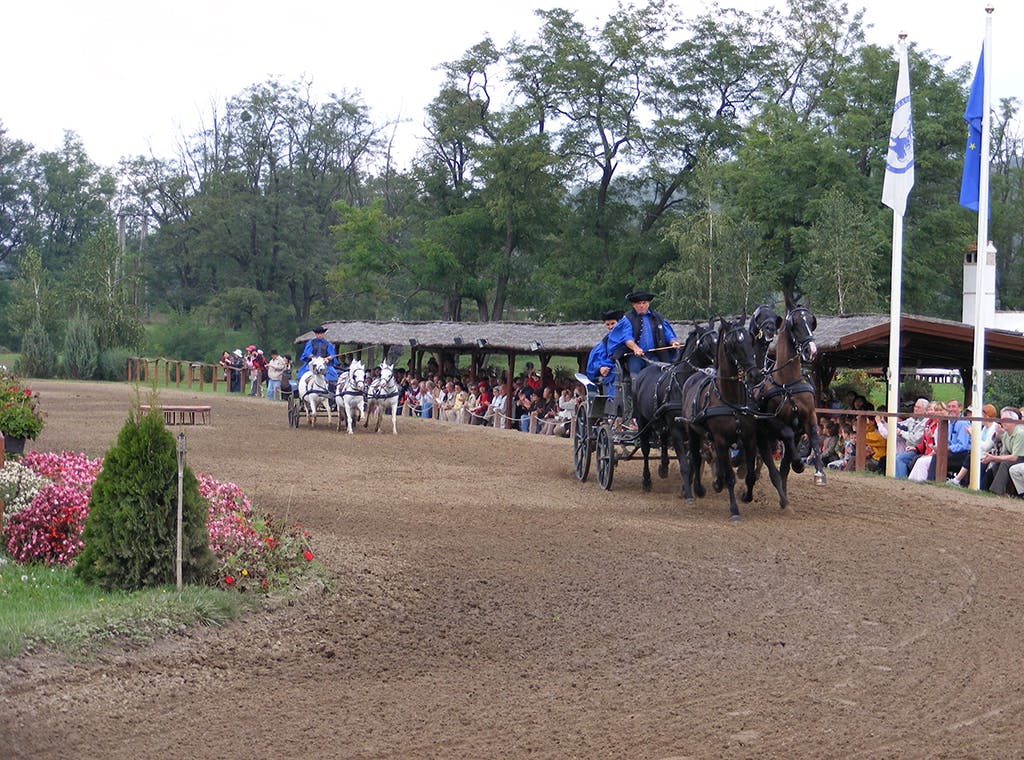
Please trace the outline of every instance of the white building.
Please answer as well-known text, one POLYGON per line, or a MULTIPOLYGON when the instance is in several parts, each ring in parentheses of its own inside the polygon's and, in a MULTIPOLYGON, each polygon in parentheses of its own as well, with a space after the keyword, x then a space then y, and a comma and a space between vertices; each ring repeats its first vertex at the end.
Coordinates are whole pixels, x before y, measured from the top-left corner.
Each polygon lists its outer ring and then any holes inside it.
MULTIPOLYGON (((996 267, 995 259, 997 251, 993 244, 989 241, 982 273, 983 302, 982 307, 982 320, 985 327, 990 328, 1024 333, 1024 312, 995 311, 996 267)), ((965 254, 963 272, 963 290, 962 323, 974 325, 976 302, 976 278, 977 254, 973 248, 965 254)))

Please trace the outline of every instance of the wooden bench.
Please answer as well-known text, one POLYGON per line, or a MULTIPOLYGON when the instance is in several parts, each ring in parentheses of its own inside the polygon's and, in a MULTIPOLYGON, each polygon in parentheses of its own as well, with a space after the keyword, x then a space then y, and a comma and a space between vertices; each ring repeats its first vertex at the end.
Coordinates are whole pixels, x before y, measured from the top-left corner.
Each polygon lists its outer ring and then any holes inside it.
MULTIPOLYGON (((200 424, 210 424, 212 414, 210 406, 198 406, 170 405, 162 407, 165 423, 169 425, 197 425, 197 416, 200 424)), ((151 405, 140 405, 142 413, 148 413, 151 405)))

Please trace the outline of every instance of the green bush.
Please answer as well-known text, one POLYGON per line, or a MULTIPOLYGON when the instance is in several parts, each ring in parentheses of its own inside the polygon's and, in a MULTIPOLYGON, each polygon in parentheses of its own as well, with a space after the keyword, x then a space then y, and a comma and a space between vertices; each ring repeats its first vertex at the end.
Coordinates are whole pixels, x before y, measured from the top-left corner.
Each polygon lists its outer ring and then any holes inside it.
MULTIPOLYGON (((159 405, 153 404, 151 411, 143 416, 136 407, 120 431, 115 446, 105 454, 103 468, 92 488, 89 513, 82 536, 84 546, 74 570, 86 581, 108 589, 133 590, 172 583, 175 579, 177 491, 177 456, 175 439, 165 426, 159 405)), ((183 539, 182 566, 183 580, 192 583, 205 581, 214 567, 215 558, 210 549, 207 527, 208 505, 200 495, 196 478, 190 467, 185 467, 183 478, 183 539)))
POLYGON ((99 348, 89 319, 79 311, 75 317, 70 320, 65 333, 61 366, 62 374, 73 379, 89 380, 94 378, 98 363, 99 348))
POLYGON ((123 381, 127 378, 127 360, 137 353, 125 348, 112 348, 101 351, 98 358, 96 373, 96 380, 123 381))
POLYGON ((56 352, 48 333, 39 319, 34 319, 23 336, 22 343, 23 350, 19 359, 18 370, 21 375, 29 377, 46 378, 55 376, 58 365, 56 352))
POLYGON ((913 406, 914 402, 919 398, 926 398, 930 400, 934 399, 934 390, 931 383, 925 380, 912 377, 903 381, 900 388, 900 400, 905 405, 913 406))
POLYGON ((984 402, 993 404, 999 410, 1006 406, 1017 407, 1024 405, 1024 372, 1014 371, 995 371, 987 378, 984 390, 984 402))

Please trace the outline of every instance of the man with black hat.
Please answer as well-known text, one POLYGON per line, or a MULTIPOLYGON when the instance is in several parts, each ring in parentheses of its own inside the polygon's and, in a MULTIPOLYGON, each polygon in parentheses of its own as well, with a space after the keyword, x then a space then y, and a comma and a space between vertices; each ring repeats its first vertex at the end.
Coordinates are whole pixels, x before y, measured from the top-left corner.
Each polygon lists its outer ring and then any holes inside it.
MULTIPOLYGON (((638 372, 647 364, 642 357, 646 352, 670 348, 677 349, 681 347, 673 328, 664 317, 649 307, 655 295, 646 290, 640 289, 627 294, 626 299, 632 303, 633 308, 621 318, 608 335, 609 348, 612 356, 616 358, 629 354, 627 366, 631 375, 638 372)), ((675 350, 660 352, 657 358, 663 361, 670 361, 675 358, 675 350)))
POLYGON ((611 332, 625 312, 620 309, 609 309, 600 314, 608 333, 593 347, 589 355, 585 373, 594 383, 603 388, 605 395, 614 396, 616 376, 616 369, 615 362, 609 349, 609 340, 611 332))
POLYGON ((312 357, 324 357, 327 361, 327 380, 331 383, 336 383, 338 379, 338 371, 336 365, 337 354, 334 345, 325 338, 326 329, 322 324, 313 329, 314 337, 307 342, 300 356, 301 365, 296 375, 296 381, 300 380, 308 369, 308 363, 312 357))

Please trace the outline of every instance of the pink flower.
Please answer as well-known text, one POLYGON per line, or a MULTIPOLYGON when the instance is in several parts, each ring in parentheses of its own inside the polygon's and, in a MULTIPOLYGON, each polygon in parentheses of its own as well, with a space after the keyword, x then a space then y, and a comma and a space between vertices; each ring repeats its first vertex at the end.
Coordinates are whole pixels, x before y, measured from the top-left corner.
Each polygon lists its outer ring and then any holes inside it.
POLYGON ((312 561, 314 557, 313 553, 307 549, 307 550, 304 551, 304 556, 307 561, 312 561))

